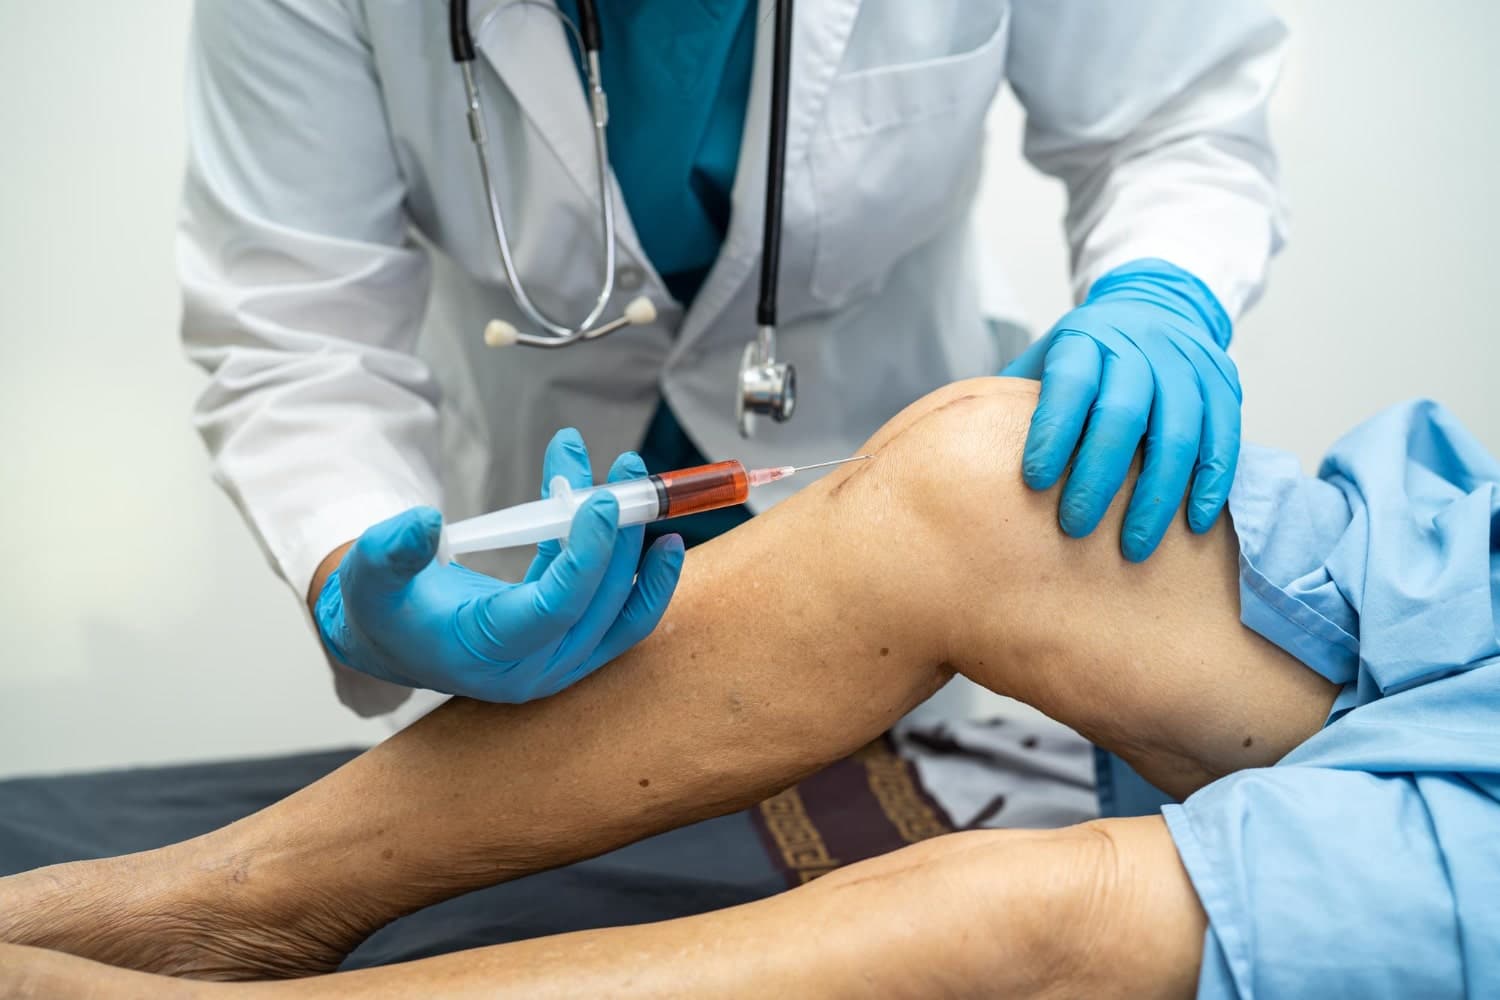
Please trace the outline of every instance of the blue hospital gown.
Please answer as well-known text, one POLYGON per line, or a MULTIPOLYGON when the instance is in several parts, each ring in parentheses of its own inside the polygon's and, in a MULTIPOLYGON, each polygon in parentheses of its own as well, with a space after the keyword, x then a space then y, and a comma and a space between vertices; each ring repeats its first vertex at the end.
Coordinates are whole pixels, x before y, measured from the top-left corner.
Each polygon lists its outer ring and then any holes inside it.
POLYGON ((1394 407, 1361 425, 1334 447, 1314 480, 1300 475, 1290 455, 1247 446, 1229 503, 1240 542, 1242 622, 1342 687, 1326 726, 1272 768, 1239 771, 1162 810, 1210 922, 1199 983, 1199 997, 1500 997, 1500 580, 1500 466, 1445 408, 1423 400, 1394 407))

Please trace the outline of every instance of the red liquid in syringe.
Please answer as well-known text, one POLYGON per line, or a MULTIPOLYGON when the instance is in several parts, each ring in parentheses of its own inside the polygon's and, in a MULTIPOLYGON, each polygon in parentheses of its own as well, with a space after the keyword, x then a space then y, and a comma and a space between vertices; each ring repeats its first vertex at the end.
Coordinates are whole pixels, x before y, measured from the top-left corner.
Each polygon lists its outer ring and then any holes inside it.
POLYGON ((651 475, 650 480, 656 485, 661 508, 657 518, 676 517, 740 504, 746 502, 751 488, 778 481, 810 468, 819 468, 867 458, 871 456, 858 456, 848 459, 805 467, 784 466, 748 470, 740 461, 732 460, 651 475))

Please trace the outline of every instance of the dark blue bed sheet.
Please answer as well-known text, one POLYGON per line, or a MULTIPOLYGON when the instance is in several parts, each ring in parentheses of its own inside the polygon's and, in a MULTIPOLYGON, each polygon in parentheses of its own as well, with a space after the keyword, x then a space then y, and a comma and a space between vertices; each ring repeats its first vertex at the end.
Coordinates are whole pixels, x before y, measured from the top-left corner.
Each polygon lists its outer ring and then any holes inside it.
MULTIPOLYGON (((785 889, 788 883, 756 829, 751 810, 669 832, 594 859, 462 896, 398 920, 375 934, 349 957, 344 968, 361 968, 563 932, 668 919, 747 902, 785 889)), ((11 874, 44 865, 150 849, 210 831, 264 807, 331 772, 358 752, 350 750, 267 759, 0 781, 0 874, 11 874)))

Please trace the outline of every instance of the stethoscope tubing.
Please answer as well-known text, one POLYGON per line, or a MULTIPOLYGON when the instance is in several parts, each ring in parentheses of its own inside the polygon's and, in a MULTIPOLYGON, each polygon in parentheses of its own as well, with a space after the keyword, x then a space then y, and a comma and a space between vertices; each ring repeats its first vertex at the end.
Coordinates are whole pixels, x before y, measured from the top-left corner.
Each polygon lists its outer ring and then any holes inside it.
MULTIPOLYGON (((468 22, 469 5, 467 0, 449 0, 449 28, 452 57, 455 62, 472 62, 475 58, 475 49, 468 22)), ((580 23, 578 27, 581 48, 585 51, 599 52, 602 48, 602 34, 594 0, 578 0, 580 23)), ((493 16, 501 4, 489 16, 493 16)))
POLYGON ((772 90, 770 112, 767 172, 759 298, 757 306, 757 325, 775 328, 777 322, 779 274, 789 111, 793 14, 793 0, 776 0, 774 32, 772 90))
POLYGON ((593 0, 579 0, 580 25, 575 26, 550 3, 539 0, 507 0, 488 13, 480 27, 481 33, 503 9, 513 6, 538 6, 559 19, 583 52, 589 85, 590 110, 595 138, 595 164, 598 183, 602 242, 602 276, 600 289, 588 314, 576 325, 563 324, 549 316, 531 300, 514 257, 498 192, 493 183, 482 104, 473 69, 476 52, 469 26, 467 0, 450 0, 450 49, 462 72, 470 131, 490 216, 492 235, 514 300, 531 322, 547 333, 542 335, 515 332, 513 342, 551 349, 605 335, 624 324, 595 325, 614 296, 618 241, 614 202, 611 192, 607 137, 608 110, 600 75, 599 47, 601 34, 593 0))
MULTIPOLYGON (((601 33, 594 0, 578 0, 579 24, 575 26, 549 0, 504 0, 486 15, 480 31, 507 6, 539 5, 564 23, 584 57, 594 131, 603 242, 603 276, 600 292, 585 320, 576 326, 563 325, 546 316, 528 297, 510 246, 503 210, 491 175, 482 103, 474 73, 475 47, 469 25, 467 0, 449 0, 449 27, 452 58, 461 67, 466 96, 468 121, 490 214, 492 233, 513 298, 523 313, 548 335, 522 333, 512 325, 495 319, 486 330, 486 343, 518 343, 551 349, 597 338, 655 316, 649 300, 640 299, 648 318, 641 319, 633 302, 618 320, 595 326, 614 293, 617 241, 607 137, 608 108, 600 68, 601 33)), ((756 338, 747 347, 741 363, 736 409, 741 434, 750 436, 755 413, 771 413, 779 422, 790 418, 795 405, 795 373, 789 364, 777 361, 775 349, 788 130, 793 29, 793 0, 775 0, 773 66, 759 288, 756 310, 756 338)))

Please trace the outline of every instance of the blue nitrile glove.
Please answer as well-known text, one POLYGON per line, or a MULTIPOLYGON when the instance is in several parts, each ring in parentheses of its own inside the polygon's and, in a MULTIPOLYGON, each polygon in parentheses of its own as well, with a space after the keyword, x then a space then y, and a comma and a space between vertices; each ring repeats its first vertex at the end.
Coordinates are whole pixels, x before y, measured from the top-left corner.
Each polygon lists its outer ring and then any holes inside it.
POLYGON ((1068 536, 1083 537, 1095 529, 1125 479, 1136 451, 1144 440, 1144 464, 1125 516, 1121 551, 1129 561, 1143 561, 1154 551, 1174 517, 1189 485, 1188 524, 1195 533, 1209 530, 1227 500, 1240 449, 1241 391, 1235 366, 1225 353, 1231 334, 1231 321, 1211 291, 1192 274, 1161 260, 1143 259, 1115 268, 1094 283, 1084 304, 1065 315, 1049 333, 1001 373, 1043 382, 1023 455, 1023 477, 1030 487, 1041 490, 1053 487, 1073 459, 1060 504, 1059 521, 1068 536))
MULTIPOLYGON (((523 702, 552 695, 570 686, 648 636, 668 606, 683 563, 682 539, 672 534, 657 541, 637 568, 643 537, 642 526, 617 528, 618 504, 610 494, 596 494, 577 511, 565 548, 559 541, 543 543, 522 584, 508 584, 455 564, 441 566, 434 561, 442 519, 433 508, 415 508, 370 528, 355 542, 321 591, 314 611, 319 631, 331 654, 354 669, 394 683, 494 702, 523 702)), ((555 435, 545 454, 543 483, 562 474, 575 489, 593 485, 588 453, 577 431, 569 429, 555 435)), ((639 457, 628 452, 615 461, 608 478, 611 482, 647 474, 639 457)))

